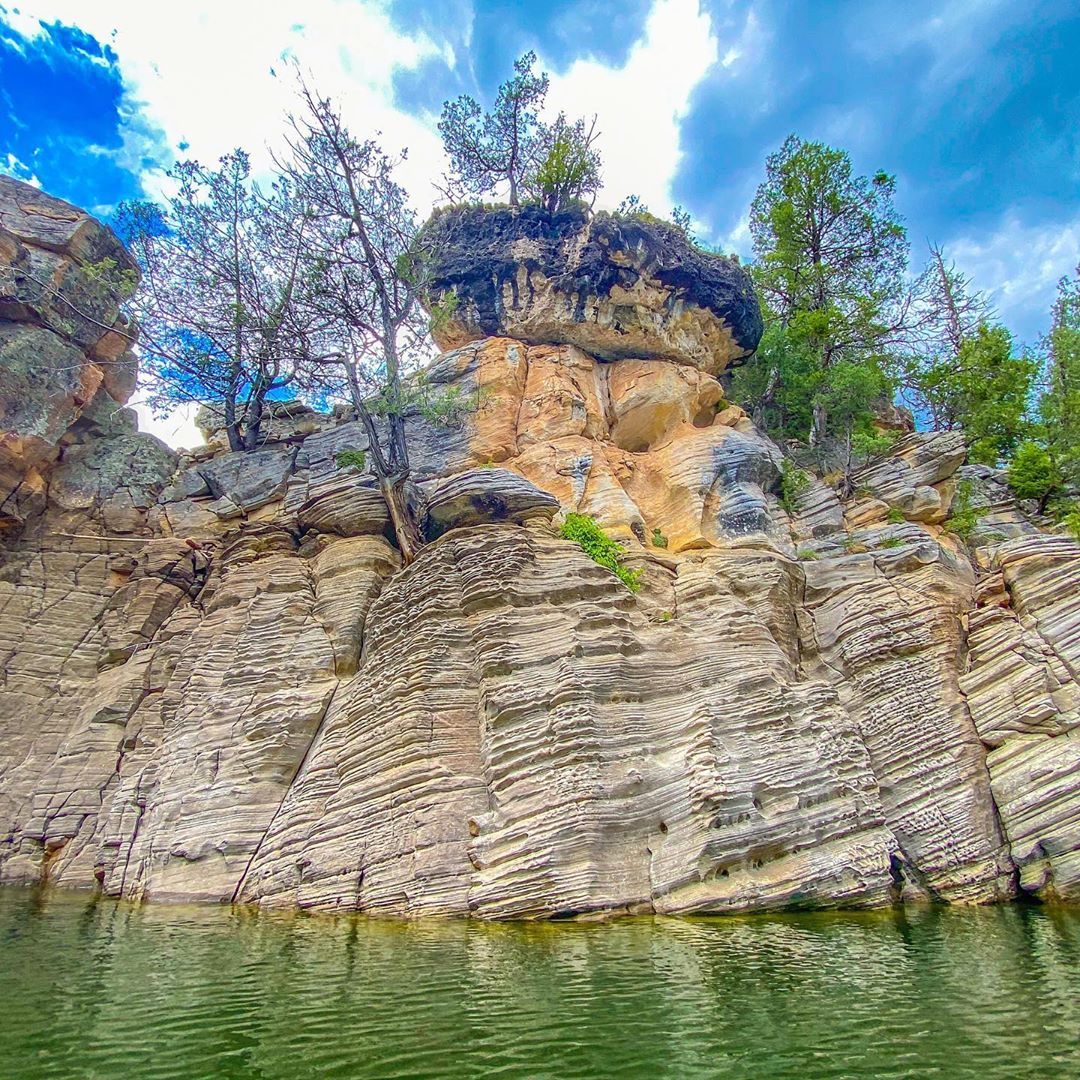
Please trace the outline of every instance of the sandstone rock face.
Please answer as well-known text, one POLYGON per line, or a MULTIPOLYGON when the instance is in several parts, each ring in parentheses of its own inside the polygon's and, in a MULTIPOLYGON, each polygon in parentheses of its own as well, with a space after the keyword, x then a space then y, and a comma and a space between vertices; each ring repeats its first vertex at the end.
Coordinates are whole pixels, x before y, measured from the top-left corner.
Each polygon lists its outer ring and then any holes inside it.
POLYGON ((47 473, 59 454, 59 442, 83 414, 107 401, 123 404, 134 390, 136 366, 126 323, 119 315, 116 290, 102 287, 102 281, 136 273, 134 262, 112 232, 79 209, 12 178, 0 176, 0 469, 0 530, 18 528, 28 515, 40 509, 47 473))
MULTIPOLYGON (((444 428, 410 417, 415 472, 409 496, 429 543, 403 570, 375 480, 339 453, 367 449, 361 424, 283 407, 261 449, 241 456, 207 448, 183 459, 135 430, 132 415, 95 381, 95 346, 63 340, 25 305, 1 328, 27 363, 0 368, 0 396, 28 414, 20 381, 40 363, 46 386, 34 432, 4 442, 15 487, 0 548, 0 882, 50 881, 139 899, 231 901, 388 914, 533 918, 616 912, 727 912, 928 902, 991 903, 1024 895, 1059 903, 1080 901, 1080 549, 1041 530, 990 471, 967 465, 957 433, 911 433, 857 477, 858 495, 846 501, 817 479, 794 505, 777 499, 783 458, 701 366, 654 353, 602 359, 572 341, 474 340, 437 358, 426 377, 475 405, 465 422, 444 428), (640 573, 636 595, 558 531, 568 511, 595 516, 640 573), (959 489, 984 513, 968 547, 943 527, 959 489), (47 374, 56 350, 68 349, 90 401, 47 374)), ((41 240, 80 259, 95 229, 61 215, 41 240)))
POLYGON ((462 207, 439 212, 424 229, 435 248, 431 291, 433 303, 452 293, 456 300, 451 316, 436 323, 435 338, 443 349, 502 334, 536 344, 572 344, 602 359, 647 357, 674 360, 716 375, 753 352, 762 334, 762 318, 748 273, 734 260, 700 251, 677 228, 647 215, 624 216, 569 210, 552 215, 538 207, 514 208, 462 207))

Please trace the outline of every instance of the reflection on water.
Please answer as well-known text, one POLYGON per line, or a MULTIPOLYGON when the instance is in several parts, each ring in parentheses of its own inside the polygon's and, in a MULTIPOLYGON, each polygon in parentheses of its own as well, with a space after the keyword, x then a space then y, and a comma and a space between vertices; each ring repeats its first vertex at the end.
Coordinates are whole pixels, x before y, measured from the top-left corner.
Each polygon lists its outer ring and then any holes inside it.
POLYGON ((4 1080, 214 1078, 273 1080, 376 1077, 647 1078, 1080 1077, 1080 912, 1011 908, 709 919, 626 920, 605 925, 410 923, 167 906, 136 907, 79 894, 0 889, 0 1074, 4 1080))

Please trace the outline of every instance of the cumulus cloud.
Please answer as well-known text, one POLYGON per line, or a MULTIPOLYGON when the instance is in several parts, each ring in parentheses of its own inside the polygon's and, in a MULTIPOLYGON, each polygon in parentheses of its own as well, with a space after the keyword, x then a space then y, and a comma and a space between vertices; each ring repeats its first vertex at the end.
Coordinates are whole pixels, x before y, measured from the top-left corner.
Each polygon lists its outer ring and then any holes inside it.
MULTIPOLYGON (((162 18, 160 8, 143 0, 26 0, 16 16, 2 15, 28 43, 48 32, 42 23, 75 25, 109 47, 122 76, 124 91, 119 110, 120 147, 95 149, 138 178, 148 196, 162 193, 163 171, 175 156, 191 156, 210 164, 239 143, 251 152, 255 173, 271 170, 273 151, 282 149, 284 114, 295 105, 294 65, 307 75, 320 92, 336 98, 349 125, 361 136, 378 131, 388 152, 409 148, 400 176, 422 215, 437 200, 432 181, 443 174, 444 158, 433 115, 413 115, 395 106, 394 77, 437 59, 450 69, 470 67, 472 57, 425 30, 405 31, 394 25, 382 0, 309 0, 302 8, 283 0, 269 0, 257 6, 214 0, 190 0, 162 18)), ((637 193, 656 213, 667 214, 673 205, 672 186, 682 158, 679 130, 696 88, 716 64, 739 67, 739 42, 720 61, 718 39, 698 0, 655 0, 641 34, 619 67, 592 58, 581 58, 551 78, 550 109, 576 116, 596 112, 601 133, 606 187, 599 205, 613 207, 628 193, 637 193)), ((176 447, 198 442, 189 408, 159 420, 136 398, 141 425, 176 447)))
POLYGON ((258 5, 192 0, 173 8, 164 20, 159 6, 138 0, 104 3, 85 0, 32 0, 22 6, 18 28, 25 36, 43 32, 36 19, 74 24, 112 46, 118 56, 127 94, 121 124, 125 165, 141 175, 149 195, 159 191, 160 177, 154 174, 173 152, 211 163, 241 142, 251 153, 256 171, 269 169, 271 149, 281 146, 283 114, 296 102, 292 63, 310 75, 319 92, 336 97, 348 122, 363 136, 380 130, 387 150, 410 149, 401 177, 420 205, 430 202, 430 177, 441 169, 442 151, 432 126, 393 107, 393 77, 397 70, 411 68, 441 51, 427 35, 410 36, 394 28, 382 3, 309 0, 302 8, 283 0, 269 0, 258 5), (164 134, 164 146, 155 137, 155 128, 164 134))
POLYGON ((41 184, 33 169, 20 160, 16 155, 8 151, 4 157, 0 159, 0 174, 8 175, 40 188, 41 184))
POLYGON ((1080 215, 1065 223, 1026 223, 1013 213, 1007 213, 996 229, 976 235, 958 235, 945 245, 946 252, 976 285, 989 293, 1003 322, 1023 341, 1032 343, 1049 329, 1050 313, 1059 279, 1074 272, 1080 262, 1080 215))
POLYGON ((612 68, 592 59, 577 59, 564 73, 552 76, 548 105, 556 112, 564 109, 569 116, 597 113, 604 168, 604 187, 597 206, 613 209, 625 195, 636 192, 655 213, 667 214, 673 205, 672 184, 681 162, 680 124, 690 110, 693 91, 719 59, 719 45, 709 17, 696 0, 655 0, 638 41, 632 46, 623 65, 612 68))

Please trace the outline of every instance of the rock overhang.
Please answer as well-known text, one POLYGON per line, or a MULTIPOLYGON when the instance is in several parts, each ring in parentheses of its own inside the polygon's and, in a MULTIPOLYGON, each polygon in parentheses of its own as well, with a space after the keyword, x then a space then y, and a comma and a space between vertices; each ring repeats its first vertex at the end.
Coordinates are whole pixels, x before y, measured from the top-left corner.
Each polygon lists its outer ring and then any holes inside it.
POLYGON ((701 250, 679 228, 648 215, 591 214, 578 207, 552 214, 539 207, 488 207, 476 206, 453 207, 435 213, 421 232, 421 246, 430 254, 427 306, 444 305, 432 333, 441 349, 449 349, 492 336, 512 337, 531 344, 570 344, 604 360, 650 357, 678 362, 717 376, 750 356, 759 344, 763 326, 761 311, 749 273, 733 258, 701 250), (456 297, 451 308, 445 306, 446 296, 456 297))

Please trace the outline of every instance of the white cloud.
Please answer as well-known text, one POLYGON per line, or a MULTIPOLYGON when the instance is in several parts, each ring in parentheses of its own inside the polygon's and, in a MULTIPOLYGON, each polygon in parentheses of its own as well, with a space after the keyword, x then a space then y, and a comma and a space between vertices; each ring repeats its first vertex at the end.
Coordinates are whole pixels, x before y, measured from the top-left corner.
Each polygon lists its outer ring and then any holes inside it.
POLYGON ((41 183, 31 167, 27 165, 9 151, 6 155, 6 159, 0 161, 0 174, 11 176, 41 189, 41 183))
POLYGON ((710 19, 696 0, 654 0, 642 37, 631 47, 625 63, 615 69, 592 59, 577 59, 563 75, 552 75, 548 103, 553 111, 565 110, 569 116, 597 114, 605 185, 596 205, 612 209, 627 194, 637 193, 655 214, 668 214, 673 202, 671 187, 681 162, 680 123, 689 111, 692 93, 718 59, 719 50, 710 19))
POLYGON ((145 171, 148 159, 186 143, 183 154, 211 163, 240 143, 251 152, 256 172, 270 169, 270 148, 282 145, 283 115, 295 102, 291 60, 310 72, 319 91, 337 98, 346 119, 362 136, 380 130, 387 150, 411 149, 401 178, 422 207, 430 202, 430 177, 441 171, 442 150, 432 126, 393 108, 393 75, 443 52, 425 35, 404 35, 393 26, 383 3, 352 0, 310 0, 302 6, 282 0, 254 4, 214 0, 190 0, 163 13, 161 5, 135 0, 32 0, 21 5, 20 31, 41 32, 32 19, 57 20, 78 26, 115 49, 126 90, 122 131, 127 166, 142 174, 149 194, 159 191, 158 181, 145 171), (154 146, 148 127, 152 124, 165 134, 166 147, 154 146))
POLYGON ((202 444, 204 439, 193 421, 198 408, 197 404, 191 403, 182 404, 164 417, 157 416, 139 393, 127 404, 137 412, 139 431, 154 435, 173 448, 192 449, 202 444))
MULTIPOLYGON (((125 87, 120 123, 123 148, 111 152, 118 164, 140 176, 148 196, 160 195, 170 153, 211 163, 239 143, 251 153, 256 174, 271 170, 273 149, 282 147, 284 113, 296 104, 291 64, 308 73, 320 92, 336 98, 346 121, 361 136, 380 131, 382 144, 390 153, 407 146, 410 153, 399 174, 421 215, 437 200, 433 184, 444 172, 444 158, 434 116, 414 116, 394 108, 394 75, 436 57, 467 70, 472 58, 421 32, 403 33, 390 21, 386 0, 270 0, 257 5, 226 0, 191 0, 162 14, 162 6, 142 0, 24 0, 15 28, 29 39, 43 32, 37 19, 78 26, 115 50, 125 87)), ((669 214, 673 201, 671 187, 682 157, 679 130, 695 88, 719 60, 719 47, 710 19, 697 0, 654 0, 641 37, 618 68, 585 58, 551 79, 550 108, 573 116, 598 114, 606 186, 598 205, 611 207, 634 191, 658 214, 669 214)), ((157 421, 144 405, 135 404, 143 427, 173 445, 191 445, 198 439, 188 410, 157 421)), ((746 42, 738 41, 722 59, 727 68, 742 68, 746 42)), ((471 13, 465 39, 471 37, 471 13)))
POLYGON ((1049 329, 1050 312, 1059 278, 1074 273, 1080 260, 1080 215, 1065 223, 1027 224, 1011 213, 1005 216, 996 230, 975 235, 959 235, 943 246, 947 254, 980 287, 990 294, 1001 318, 1020 340, 1033 344, 1038 336, 1049 329))

